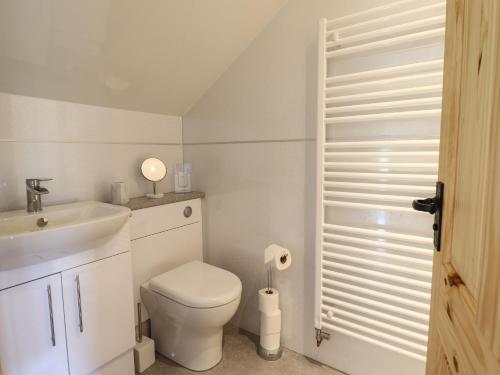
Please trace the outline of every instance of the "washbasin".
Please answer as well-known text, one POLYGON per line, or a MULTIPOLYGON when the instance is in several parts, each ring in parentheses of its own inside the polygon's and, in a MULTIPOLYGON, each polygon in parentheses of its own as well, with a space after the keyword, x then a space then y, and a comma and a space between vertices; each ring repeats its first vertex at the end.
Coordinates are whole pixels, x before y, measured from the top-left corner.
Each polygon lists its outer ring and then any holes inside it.
POLYGON ((9 270, 59 258, 70 255, 83 250, 92 249, 107 241, 124 226, 130 215, 130 210, 125 207, 92 201, 65 204, 46 207, 40 213, 28 213, 24 210, 13 211, 0 213, 0 271, 9 270))

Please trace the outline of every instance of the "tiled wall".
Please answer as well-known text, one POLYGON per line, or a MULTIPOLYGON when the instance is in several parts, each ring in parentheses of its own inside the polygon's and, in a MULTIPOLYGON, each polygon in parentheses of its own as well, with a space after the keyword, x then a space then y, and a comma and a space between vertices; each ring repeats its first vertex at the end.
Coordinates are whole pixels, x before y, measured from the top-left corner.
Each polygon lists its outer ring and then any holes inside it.
MULTIPOLYGON (((243 297, 235 322, 245 329, 258 333, 259 322, 257 290, 265 285, 264 248, 274 242, 289 248, 293 258, 292 266, 287 270, 275 275, 275 285, 280 291, 280 303, 283 314, 282 341, 285 346, 327 362, 335 352, 330 343, 322 345, 322 355, 315 346, 313 313, 314 291, 315 166, 317 34, 317 24, 321 17, 332 18, 385 3, 387 0, 370 1, 358 0, 337 2, 329 0, 290 0, 267 28, 209 91, 199 103, 183 118, 184 150, 185 160, 193 163, 195 188, 206 191, 205 248, 207 261, 235 272, 243 281, 243 297)), ((357 350, 370 350, 369 346, 358 345, 357 350)), ((374 352, 374 363, 378 360, 374 352)))
POLYGON ((285 142, 259 142, 195 145, 185 145, 186 159, 194 163, 195 187, 207 192, 204 222, 206 261, 232 271, 239 276, 243 284, 243 295, 241 305, 234 322, 246 329, 258 334, 259 324, 257 290, 265 286, 266 270, 264 263, 264 248, 273 243, 289 248, 292 253, 292 266, 287 270, 274 275, 275 285, 280 291, 283 314, 283 335, 284 345, 302 352, 304 329, 312 329, 312 319, 306 324, 307 317, 303 306, 312 304, 312 284, 305 285, 306 275, 313 265, 313 238, 307 238, 312 232, 314 217, 313 195, 314 191, 314 142, 301 140, 285 142))
POLYGON ((158 157, 166 163, 168 170, 167 178, 159 184, 161 191, 173 191, 173 174, 175 163, 182 160, 181 130, 182 122, 180 117, 107 108, 0 93, 0 211, 25 207, 25 179, 32 177, 49 177, 55 180, 44 184, 51 192, 42 198, 48 203, 93 199, 104 201, 110 200, 110 184, 115 181, 126 181, 131 196, 139 196, 150 190, 152 186, 140 175, 139 168, 142 160, 148 157, 158 157))

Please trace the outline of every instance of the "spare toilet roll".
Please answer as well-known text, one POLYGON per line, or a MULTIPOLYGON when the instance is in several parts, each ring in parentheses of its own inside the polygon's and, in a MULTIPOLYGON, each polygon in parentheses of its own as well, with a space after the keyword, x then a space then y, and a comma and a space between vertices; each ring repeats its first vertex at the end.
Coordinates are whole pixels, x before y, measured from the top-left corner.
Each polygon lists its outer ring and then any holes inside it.
POLYGON ((279 308, 279 292, 275 289, 271 289, 272 293, 268 293, 268 288, 259 290, 259 308, 261 315, 260 338, 260 352, 264 349, 266 355, 277 355, 280 350, 281 312, 279 308))
POLYGON ((264 287, 264 289, 259 290, 259 311, 269 313, 274 311, 279 310, 279 291, 273 288, 270 289, 272 293, 267 293, 268 289, 264 287))

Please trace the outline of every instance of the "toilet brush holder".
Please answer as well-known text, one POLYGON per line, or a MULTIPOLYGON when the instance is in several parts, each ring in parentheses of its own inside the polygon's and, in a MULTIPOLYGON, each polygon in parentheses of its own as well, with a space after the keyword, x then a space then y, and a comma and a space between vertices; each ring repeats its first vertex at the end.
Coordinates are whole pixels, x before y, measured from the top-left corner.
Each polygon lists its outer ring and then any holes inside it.
POLYGON ((276 289, 267 287, 263 289, 259 290, 259 308, 261 320, 260 329, 260 343, 258 349, 259 356, 264 359, 270 361, 278 360, 282 356, 282 351, 280 343, 281 323, 281 312, 279 308, 279 293, 276 289))
POLYGON ((134 348, 134 355, 135 371, 140 374, 153 365, 155 361, 155 345, 153 340, 147 336, 143 336, 142 331, 142 322, 141 305, 140 301, 137 305, 138 319, 138 335, 136 339, 137 342, 134 348))
POLYGON ((153 365, 155 361, 155 348, 154 341, 150 338, 146 336, 142 336, 141 341, 135 344, 134 351, 134 355, 135 371, 140 374, 153 365))

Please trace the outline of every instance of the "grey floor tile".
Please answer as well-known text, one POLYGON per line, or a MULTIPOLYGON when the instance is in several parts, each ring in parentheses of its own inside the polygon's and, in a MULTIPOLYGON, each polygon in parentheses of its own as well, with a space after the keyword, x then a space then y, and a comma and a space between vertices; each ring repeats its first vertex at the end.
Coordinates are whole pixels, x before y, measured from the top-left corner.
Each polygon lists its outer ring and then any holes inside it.
MULTIPOLYGON (((309 359, 304 356, 290 350, 284 349, 283 355, 281 359, 273 362, 264 360, 259 357, 256 352, 256 347, 258 338, 254 335, 230 326, 225 331, 224 338, 223 359, 216 367, 201 373, 209 375, 248 375, 252 374, 267 375, 300 375, 304 374, 311 375, 342 375, 342 373, 309 359)), ((157 359, 155 364, 143 373, 143 375, 174 375, 201 374, 198 372, 191 371, 162 356, 157 353, 157 359)))

